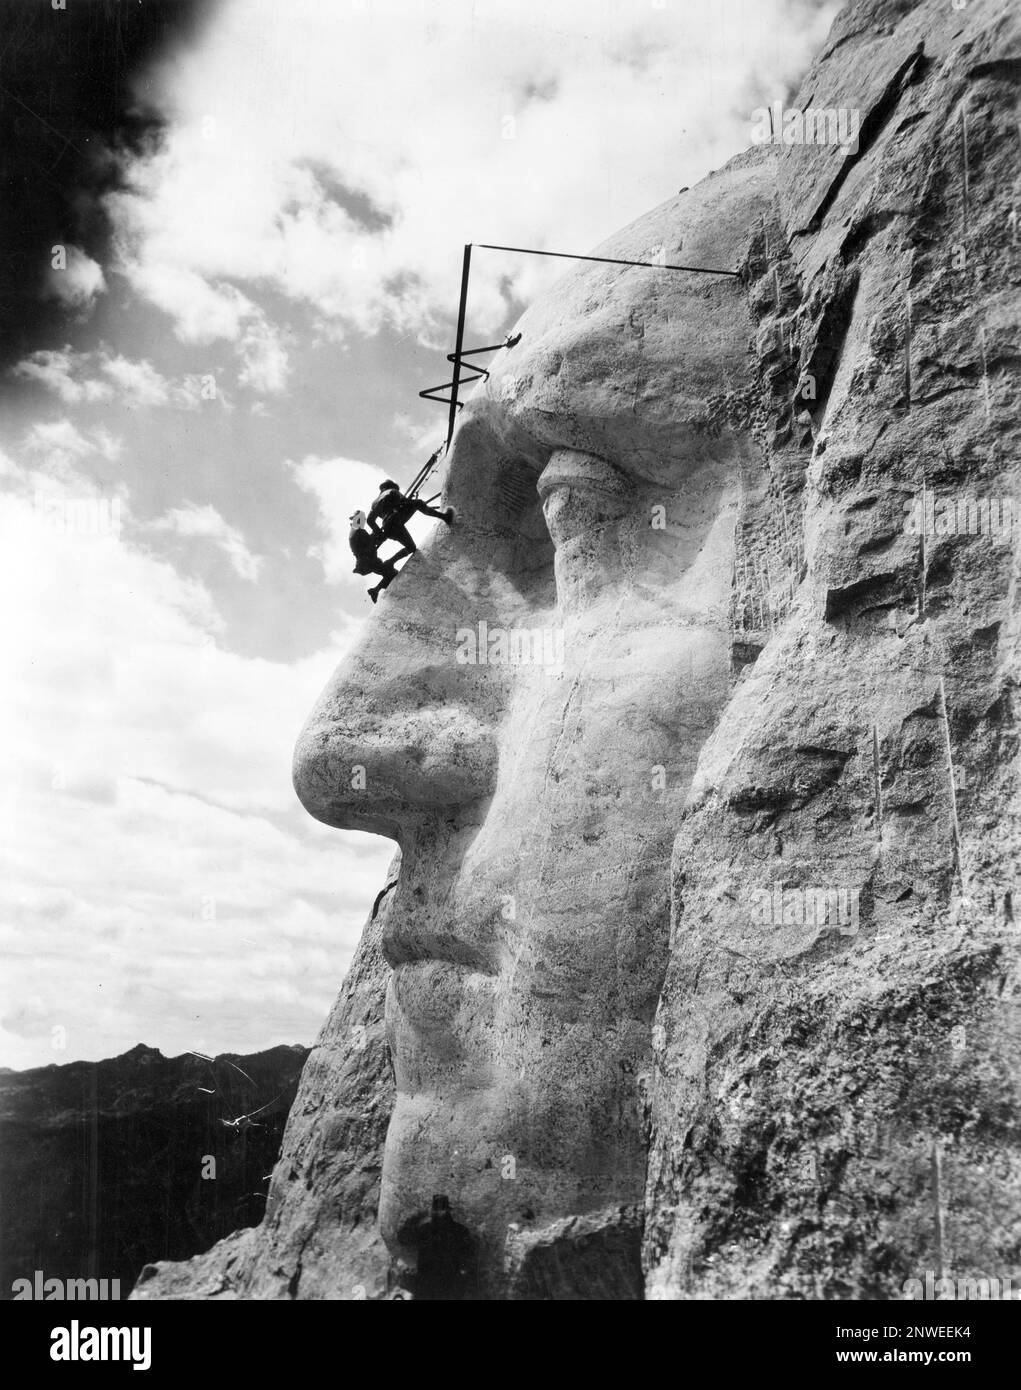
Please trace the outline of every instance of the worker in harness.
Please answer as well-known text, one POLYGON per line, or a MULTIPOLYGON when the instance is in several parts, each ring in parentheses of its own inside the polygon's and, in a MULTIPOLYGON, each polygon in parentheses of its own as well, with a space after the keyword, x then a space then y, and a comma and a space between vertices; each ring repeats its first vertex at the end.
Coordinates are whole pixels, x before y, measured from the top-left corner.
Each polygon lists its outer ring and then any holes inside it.
POLYGON ((355 559, 354 572, 363 575, 373 573, 381 575, 381 580, 367 592, 373 603, 377 602, 380 591, 387 588, 396 576, 397 570, 393 560, 381 560, 377 552, 382 541, 377 532, 366 529, 366 514, 357 510, 350 518, 349 544, 355 559))
MULTIPOLYGON (((380 490, 368 513, 368 525, 377 537, 377 547, 387 540, 397 541, 403 547, 387 562, 391 564, 415 553, 417 546, 407 527, 407 523, 414 514, 418 513, 444 521, 449 527, 455 518, 453 509, 437 509, 415 497, 409 497, 401 492, 396 482, 387 478, 380 486, 380 490)), ((427 468, 431 467, 440 453, 438 449, 430 459, 427 468)))

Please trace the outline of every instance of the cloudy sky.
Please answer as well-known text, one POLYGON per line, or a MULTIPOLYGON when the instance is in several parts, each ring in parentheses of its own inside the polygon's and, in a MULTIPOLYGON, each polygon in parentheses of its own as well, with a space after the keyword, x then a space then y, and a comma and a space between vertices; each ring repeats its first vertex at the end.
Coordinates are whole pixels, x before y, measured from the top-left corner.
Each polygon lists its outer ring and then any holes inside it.
MULTIPOLYGON (((0 519, 4 654, 0 699, 4 760, 0 1065, 19 1067, 112 1055, 143 1041, 166 1052, 242 1050, 312 1040, 340 982, 393 848, 379 837, 330 831, 304 814, 290 788, 290 749, 315 696, 373 611, 346 551, 346 518, 387 474, 406 481, 444 434, 445 413, 416 392, 445 378, 464 242, 480 240, 582 252, 748 145, 752 109, 787 95, 827 30, 837 5, 783 0, 145 0, 140 5, 7 0, 0 42, 0 293, 10 330, 0 344, 0 519)), ((473 272, 469 340, 496 341, 557 272, 557 262, 479 252, 473 272)))

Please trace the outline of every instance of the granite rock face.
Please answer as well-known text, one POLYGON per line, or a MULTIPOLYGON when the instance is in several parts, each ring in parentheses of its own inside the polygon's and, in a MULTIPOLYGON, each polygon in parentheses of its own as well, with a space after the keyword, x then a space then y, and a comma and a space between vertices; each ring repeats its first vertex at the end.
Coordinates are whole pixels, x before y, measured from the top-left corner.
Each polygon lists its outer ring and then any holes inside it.
POLYGON ((1014 107, 1019 47, 1009 5, 863 4, 844 11, 794 105, 862 108, 859 151, 791 146, 779 161, 778 235, 758 262, 762 382, 793 388, 806 428, 803 482, 795 464, 798 430, 778 419, 764 451, 771 487, 741 541, 751 572, 779 574, 794 514, 804 578, 773 607, 767 583, 749 586, 749 608, 765 597, 764 644, 703 749, 674 851, 671 961, 659 1007, 645 1251, 651 1297, 889 1298, 926 1273, 1017 1278, 1021 1237, 1019 932, 1012 893, 1018 877, 1017 527, 1000 527, 1000 505, 1018 507, 1018 250, 1012 212, 1018 149, 1014 107))
POLYGON ((430 1298, 894 1297, 925 1270, 1016 1274, 1019 1237, 1017 935, 1017 529, 968 528, 967 501, 1017 499, 1015 128, 1016 43, 1007 3, 875 2, 845 9, 793 107, 857 113, 855 148, 817 143, 756 147, 609 240, 599 254, 738 270, 734 277, 579 264, 520 320, 521 344, 501 357, 464 411, 443 486, 458 524, 436 532, 381 601, 371 631, 324 691, 297 745, 294 785, 309 811, 330 825, 385 833, 401 845, 402 867, 305 1070, 262 1226, 186 1266, 160 1266, 138 1292, 153 1296, 430 1298))

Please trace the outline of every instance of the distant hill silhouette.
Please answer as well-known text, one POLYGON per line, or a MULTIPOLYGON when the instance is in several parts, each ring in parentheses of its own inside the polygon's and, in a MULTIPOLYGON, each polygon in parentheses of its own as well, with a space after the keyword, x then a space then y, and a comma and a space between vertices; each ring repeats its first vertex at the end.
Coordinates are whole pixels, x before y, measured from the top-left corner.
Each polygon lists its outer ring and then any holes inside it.
POLYGON ((12 1281, 41 1269, 47 1278, 119 1278, 125 1298, 144 1263, 162 1259, 183 1259, 204 1250, 231 1231, 258 1223, 263 1215, 268 1178, 279 1153, 282 1134, 308 1048, 282 1045, 248 1056, 225 1054, 208 1061, 190 1053, 171 1059, 141 1044, 118 1057, 98 1062, 75 1062, 20 1071, 0 1069, 0 1299, 12 1298, 12 1281))

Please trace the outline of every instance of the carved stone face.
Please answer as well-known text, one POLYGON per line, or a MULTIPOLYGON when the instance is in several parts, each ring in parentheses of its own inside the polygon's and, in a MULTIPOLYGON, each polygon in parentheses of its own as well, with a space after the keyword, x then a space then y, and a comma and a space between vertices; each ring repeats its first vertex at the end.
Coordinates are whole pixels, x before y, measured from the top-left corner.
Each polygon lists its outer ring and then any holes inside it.
MULTIPOLYGON (((382 600, 363 643, 336 672, 303 730, 296 754, 295 785, 309 812, 331 825, 391 835, 404 850, 401 878, 390 913, 385 951, 393 970, 386 1009, 398 1089, 384 1168, 381 1222, 392 1251, 413 1262, 436 1195, 448 1197, 453 1219, 469 1231, 483 1288, 499 1265, 509 1227, 538 1231, 563 1217, 641 1201, 646 1174, 640 1103, 652 1024, 669 944, 669 860, 696 758, 731 687, 729 610, 736 510, 756 458, 740 423, 751 325, 740 280, 580 262, 518 323, 522 342, 493 363, 493 375, 463 411, 443 493, 458 515, 452 530, 439 526, 382 600)), ((736 268, 772 192, 772 165, 757 154, 649 214, 607 243, 601 255, 736 268)), ((476 274, 496 273, 495 253, 476 252, 476 274)))

